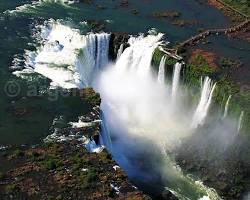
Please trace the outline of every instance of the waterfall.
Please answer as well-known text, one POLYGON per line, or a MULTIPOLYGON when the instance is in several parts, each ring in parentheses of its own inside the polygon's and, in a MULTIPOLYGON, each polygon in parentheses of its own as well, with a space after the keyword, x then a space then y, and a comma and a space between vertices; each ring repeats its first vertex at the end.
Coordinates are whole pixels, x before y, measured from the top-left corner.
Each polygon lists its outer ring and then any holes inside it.
POLYGON ((101 138, 100 136, 101 140, 101 144, 104 145, 105 145, 105 147, 110 151, 108 152, 112 152, 112 144, 111 140, 110 133, 108 126, 107 126, 105 117, 103 112, 101 109, 101 117, 100 115, 101 119, 101 133, 100 131, 101 138))
POLYGON ((109 34, 105 33, 94 34, 92 33, 83 38, 85 39, 85 43, 83 45, 82 49, 81 49, 75 62, 76 69, 75 72, 75 82, 77 83, 78 87, 88 87, 90 86, 93 79, 93 76, 104 66, 108 63, 108 58, 109 38, 109 34))
MULTIPOLYGON (((190 130, 190 119, 192 119, 190 108, 183 106, 182 98, 175 105, 171 104, 171 99, 178 98, 178 91, 180 75, 182 64, 176 63, 173 76, 172 94, 166 91, 165 87, 159 87, 159 80, 164 81, 164 69, 165 57, 162 58, 162 64, 159 68, 159 79, 158 81, 152 72, 151 65, 152 57, 155 50, 161 43, 163 34, 131 37, 128 42, 130 46, 122 52, 116 63, 110 62, 104 71, 103 67, 108 63, 109 41, 109 34, 104 33, 81 35, 79 31, 63 25, 57 24, 53 24, 40 48, 35 52, 29 54, 30 62, 27 63, 37 72, 51 79, 53 84, 66 88, 75 87, 83 87, 92 86, 96 91, 100 93, 102 99, 101 108, 101 124, 100 143, 105 145, 119 165, 124 169, 130 177, 139 176, 145 181, 150 180, 164 182, 171 190, 177 192, 186 199, 198 199, 203 196, 213 196, 205 187, 197 187, 197 183, 193 180, 185 176, 181 171, 177 169, 174 162, 166 152, 178 145, 180 140, 192 135, 194 130, 190 130), (166 150, 162 154, 162 149, 166 150), (182 109, 174 109, 178 107, 182 109)), ((201 102, 197 109, 197 114, 199 118, 199 123, 202 121, 199 112, 207 111, 211 100, 213 89, 210 78, 206 78, 203 88, 201 102), (203 100, 207 93, 211 94, 207 99, 203 100), (205 101, 204 106, 202 101, 205 101)))
POLYGON ((159 34, 155 36, 153 35, 149 35, 145 38, 142 34, 138 37, 131 37, 128 41, 130 47, 126 48, 120 57, 117 61, 116 66, 122 74, 126 70, 131 69, 136 69, 135 72, 136 73, 140 74, 141 77, 144 77, 150 75, 151 71, 150 70, 152 57, 154 51, 161 42, 161 38, 162 40, 163 34, 159 34))
POLYGON ((212 96, 216 86, 216 83, 213 84, 210 78, 208 77, 206 77, 203 84, 202 88, 200 101, 198 105, 194 115, 193 118, 192 124, 192 128, 197 128, 198 125, 202 125, 204 123, 204 119, 206 118, 209 108, 210 104, 211 104, 212 96))
POLYGON ((158 82, 162 85, 164 85, 165 79, 165 66, 166 56, 163 56, 161 59, 159 67, 158 76, 158 82))
MULTIPOLYGON (((79 30, 72 29, 68 26, 63 25, 58 22, 53 22, 46 26, 42 26, 41 36, 43 45, 34 52, 27 51, 26 56, 27 57, 26 66, 29 70, 32 66, 32 70, 51 79, 51 86, 59 86, 65 88, 75 88, 77 87, 82 88, 91 86, 95 74, 104 66, 108 63, 108 57, 109 41, 110 35, 106 33, 92 33, 85 35, 81 35, 79 30)), ((13 72, 17 75, 21 76, 24 71, 13 72)))
POLYGON ((174 100, 176 97, 178 90, 179 85, 180 75, 182 64, 177 62, 174 67, 174 71, 172 85, 172 99, 174 100))
POLYGON ((98 69, 100 69, 105 66, 108 62, 108 52, 109 47, 110 35, 106 33, 103 33, 99 34, 95 34, 97 39, 96 54, 97 55, 96 62, 96 66, 94 66, 98 69))
POLYGON ((119 48, 117 54, 117 58, 118 60, 123 52, 124 48, 124 44, 122 43, 119 48))
POLYGON ((226 118, 228 114, 229 104, 232 96, 230 94, 226 102, 224 112, 223 119, 225 119, 226 118))
POLYGON ((244 111, 241 112, 238 122, 237 133, 238 134, 239 134, 242 128, 242 126, 244 115, 244 111))

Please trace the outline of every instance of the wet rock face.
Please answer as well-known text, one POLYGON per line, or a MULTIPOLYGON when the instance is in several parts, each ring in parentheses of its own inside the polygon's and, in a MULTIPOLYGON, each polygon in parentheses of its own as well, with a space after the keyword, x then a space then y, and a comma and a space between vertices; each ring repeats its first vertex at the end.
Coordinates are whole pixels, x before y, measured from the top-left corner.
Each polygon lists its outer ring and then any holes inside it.
POLYGON ((203 183, 209 187, 214 188, 217 192, 223 199, 230 200, 242 199, 245 193, 249 191, 250 177, 249 142, 242 138, 236 138, 234 142, 229 146, 222 150, 216 143, 216 138, 208 142, 206 138, 203 140, 202 135, 197 135, 196 140, 189 140, 185 141, 181 147, 176 151, 176 161, 186 173, 191 173, 197 175, 203 182, 203 183))
POLYGON ((128 47, 129 46, 127 42, 128 42, 129 36, 128 34, 122 33, 112 33, 110 37, 109 54, 109 58, 114 61, 117 57, 117 54, 119 49, 122 43, 123 45, 124 43, 124 49, 128 47))

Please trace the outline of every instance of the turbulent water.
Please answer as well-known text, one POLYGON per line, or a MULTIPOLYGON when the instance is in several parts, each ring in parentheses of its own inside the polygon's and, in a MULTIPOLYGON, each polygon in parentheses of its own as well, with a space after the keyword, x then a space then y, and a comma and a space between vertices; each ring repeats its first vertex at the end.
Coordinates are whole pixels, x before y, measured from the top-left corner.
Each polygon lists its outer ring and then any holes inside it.
POLYGON ((42 27, 41 37, 43 45, 35 52, 26 52, 27 61, 26 62, 27 67, 26 70, 14 72, 15 75, 21 76, 25 73, 29 73, 33 70, 51 79, 51 86, 60 86, 64 88, 73 88, 77 87, 81 88, 90 86, 94 78, 93 76, 98 73, 101 68, 107 64, 108 60, 108 54, 107 49, 109 45, 109 34, 105 33, 97 33, 95 34, 91 33, 87 35, 81 35, 78 30, 75 30, 56 22, 42 27))
MULTIPOLYGON (((101 33, 83 35, 77 30, 61 24, 57 22, 52 22, 42 28, 41 34, 42 38, 41 45, 35 52, 26 52, 27 57, 26 68, 32 71, 39 73, 51 79, 51 86, 58 86, 66 88, 92 86, 101 94, 102 100, 102 117, 103 121, 102 130, 102 139, 117 161, 127 172, 131 178, 136 178, 140 177, 146 180, 155 180, 155 177, 148 174, 151 171, 163 177, 162 181, 168 189, 181 199, 198 199, 206 196, 212 199, 219 199, 216 193, 193 179, 185 176, 166 152, 180 144, 182 138, 188 137, 193 134, 193 127, 190 126, 193 113, 206 111, 202 118, 206 117, 212 96, 211 82, 209 78, 205 79, 201 95, 201 101, 196 111, 185 108, 184 103, 185 99, 180 96, 181 91, 179 88, 182 63, 176 63, 172 81, 172 85, 167 85, 163 87, 165 77, 164 75, 165 71, 164 66, 165 58, 163 58, 159 71, 159 76, 155 77, 152 72, 151 62, 154 51, 162 42, 163 34, 147 35, 148 36, 140 35, 136 37, 131 37, 128 42, 130 46, 123 51, 120 50, 118 60, 114 63, 108 62, 109 34, 101 33), (138 165, 140 161, 138 157, 141 153, 160 159, 160 164, 155 166, 150 159, 146 162, 151 163, 152 168, 148 169, 138 165), (148 145, 153 150, 144 152, 148 145), (178 98, 178 105, 174 100, 178 98), (160 76, 161 85, 158 80, 160 76)), ((13 72, 19 76, 23 73, 27 73, 27 70, 13 72)))
POLYGON ((153 33, 145 35, 131 36, 128 42, 129 47, 125 48, 121 45, 116 62, 109 62, 108 58, 110 34, 104 33, 89 33, 84 35, 79 31, 57 21, 51 21, 40 27, 40 45, 34 52, 26 51, 26 66, 24 70, 14 72, 17 76, 24 77, 23 74, 36 72, 50 78, 52 88, 61 87, 65 88, 84 87, 92 86, 101 94, 102 102, 101 108, 102 128, 101 134, 103 142, 119 164, 123 167, 131 178, 135 180, 141 179, 156 184, 160 181, 163 185, 180 199, 208 199, 215 200, 220 198, 213 189, 207 188, 200 182, 184 174, 175 163, 174 159, 169 154, 175 147, 181 145, 182 139, 195 136, 196 128, 206 123, 212 101, 213 93, 216 88, 216 83, 206 76, 201 82, 200 101, 187 106, 193 96, 186 93, 181 82, 181 70, 184 64, 176 62, 171 80, 166 81, 170 84, 165 84, 167 70, 165 66, 166 56, 162 57, 157 76, 153 73, 151 65, 152 57, 155 50, 159 45, 163 45, 163 33, 153 33))
MULTIPOLYGON (((111 12, 106 12, 109 8, 105 9, 96 18, 96 10, 92 7, 88 9, 86 3, 79 9, 73 3, 78 1, 62 0, 40 0, 3 12, 11 19, 16 16, 23 17, 38 18, 39 24, 42 16, 42 20, 52 18, 65 20, 50 20, 43 25, 36 25, 33 39, 37 50, 25 51, 25 69, 13 72, 17 76, 29 80, 29 76, 40 74, 50 79, 50 89, 65 88, 81 88, 92 86, 101 94, 102 100, 101 111, 102 126, 101 131, 102 141, 117 161, 133 181, 144 180, 147 186, 162 185, 180 199, 187 200, 215 200, 220 198, 214 190, 203 185, 201 181, 186 174, 177 166, 171 153, 175 147, 180 146, 185 138, 194 138, 200 127, 208 124, 212 127, 209 131, 205 131, 204 135, 212 135, 220 140, 224 150, 235 135, 240 132, 244 118, 244 111, 237 120, 232 121, 228 112, 230 104, 230 97, 226 103, 223 116, 213 116, 210 112, 210 108, 213 102, 213 95, 217 85, 208 77, 202 77, 200 92, 194 96, 189 94, 189 88, 182 83, 182 70, 186 66, 177 62, 173 67, 173 75, 166 67, 165 62, 168 55, 162 56, 157 76, 152 71, 151 62, 154 51, 159 45, 165 45, 162 40, 163 35, 152 30, 150 34, 133 36, 128 40, 129 48, 122 44, 119 49, 116 62, 109 62, 108 53, 110 34, 102 32, 87 33, 81 29, 92 30, 91 26, 82 19, 101 19, 105 25, 115 22, 111 30, 122 31, 128 29, 132 32, 144 31, 150 24, 167 33, 171 27, 161 23, 157 25, 155 20, 151 21, 149 17, 142 21, 142 17, 130 18, 131 13, 125 15, 122 10, 110 8, 111 12), (134 20, 133 24, 126 22, 134 20), (169 75, 173 77, 168 80, 169 75), (107 20, 110 16, 111 20, 107 20)), ((18 54, 14 60, 12 70, 21 68, 18 54)), ((181 34, 185 31, 181 27, 182 31, 170 30, 168 36, 175 38, 175 33, 181 34)), ((85 122, 71 123, 72 126, 86 126, 85 122)), ((186 32, 190 35, 190 29, 186 32)), ((160 4, 160 1, 154 5, 160 4)))

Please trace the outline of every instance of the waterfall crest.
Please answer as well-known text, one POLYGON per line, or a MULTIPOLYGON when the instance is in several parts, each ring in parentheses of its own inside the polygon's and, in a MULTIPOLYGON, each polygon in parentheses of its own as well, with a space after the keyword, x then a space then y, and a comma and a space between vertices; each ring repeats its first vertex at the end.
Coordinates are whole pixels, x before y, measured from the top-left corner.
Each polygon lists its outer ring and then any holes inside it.
POLYGON ((136 69, 135 73, 137 73, 142 77, 149 76, 151 72, 150 70, 152 57, 154 51, 161 42, 161 40, 163 36, 164 35, 160 33, 157 35, 149 35, 145 37, 142 34, 138 37, 131 37, 128 41, 130 47, 126 48, 120 57, 117 61, 116 65, 120 72, 123 73, 123 72, 128 70, 129 69, 136 69))
MULTIPOLYGON (((32 52, 28 55, 27 64, 32 67, 34 71, 46 76, 52 80, 52 85, 59 86, 66 88, 91 86, 100 93, 102 99, 101 108, 101 118, 102 118, 100 143, 105 145, 115 159, 126 171, 130 177, 143 177, 144 180, 152 180, 154 173, 162 177, 162 181, 171 189, 187 199, 195 196, 195 200, 203 196, 212 196, 216 192, 209 193, 207 188, 202 186, 197 188, 197 184, 194 180, 187 177, 180 171, 176 167, 175 163, 166 152, 173 150, 180 142, 184 138, 194 133, 190 126, 193 115, 188 108, 182 105, 182 98, 177 98, 181 92, 179 86, 182 63, 176 63, 174 67, 173 80, 172 86, 166 85, 164 88, 159 82, 164 83, 165 76, 164 65, 167 57, 162 58, 157 79, 152 72, 151 63, 154 51, 162 42, 163 34, 143 35, 136 37, 131 37, 128 42, 131 45, 125 49, 118 58, 116 63, 108 63, 109 34, 104 33, 81 35, 79 31, 70 28, 60 24, 53 24, 50 29, 46 29, 44 36, 45 39, 40 49, 36 52, 32 52), (148 164, 152 165, 150 169, 143 165, 145 155, 148 164), (176 98, 180 101, 172 105, 172 100, 176 98), (160 165, 156 164, 160 160, 160 165)), ((196 112, 198 124, 205 118, 203 111, 207 113, 215 85, 212 85, 210 78, 206 78, 204 82, 201 100, 196 112)))
MULTIPOLYGON (((34 72, 36 72, 45 76, 52 80, 51 85, 54 86, 59 86, 65 88, 75 88, 77 87, 82 88, 91 86, 95 73, 108 63, 108 57, 109 41, 110 35, 106 33, 90 33, 86 35, 81 35, 79 31, 56 22, 42 27, 41 38, 42 36, 42 46, 35 52, 27 52, 26 68, 32 68, 34 72)), ((22 72, 15 72, 18 76, 22 72)))
POLYGON ((107 127, 109 127, 108 134, 112 144, 112 154, 121 167, 124 168, 130 177, 141 177, 150 181, 153 176, 154 172, 148 171, 147 167, 143 167, 136 161, 143 162, 145 158, 148 163, 152 164, 155 158, 159 158, 162 163, 153 167, 161 175, 164 182, 173 193, 177 194, 185 199, 197 199, 204 196, 210 197, 215 196, 212 200, 218 199, 216 193, 203 186, 200 186, 192 179, 187 178, 181 171, 177 170, 174 162, 166 152, 172 150, 178 145, 180 140, 194 133, 190 128, 190 120, 193 114, 186 107, 182 106, 182 99, 178 97, 181 92, 178 92, 182 63, 176 63, 173 78, 173 91, 169 90, 167 84, 164 88, 159 82, 159 80, 164 80, 163 72, 163 68, 165 61, 165 57, 162 58, 158 75, 156 78, 151 69, 151 62, 153 53, 155 49, 161 42, 161 35, 149 35, 147 36, 131 37, 129 41, 130 46, 125 49, 114 65, 109 65, 107 69, 101 73, 97 80, 96 90, 101 94, 102 100, 102 111, 109 114, 105 116, 107 127), (178 99, 178 103, 172 104, 173 97, 178 99))
POLYGON ((211 79, 208 77, 206 77, 204 81, 204 83, 202 83, 202 88, 200 100, 195 112, 192 123, 192 128, 197 128, 198 126, 203 124, 206 117, 208 113, 209 107, 211 103, 213 93, 215 89, 216 85, 216 83, 213 84, 211 79))
POLYGON ((175 100, 177 95, 179 85, 180 75, 181 70, 182 66, 182 64, 178 62, 177 62, 174 67, 174 71, 172 85, 172 99, 175 100))
POLYGON ((166 56, 163 56, 161 59, 159 67, 158 76, 158 82, 162 85, 164 85, 165 81, 165 66, 166 56))

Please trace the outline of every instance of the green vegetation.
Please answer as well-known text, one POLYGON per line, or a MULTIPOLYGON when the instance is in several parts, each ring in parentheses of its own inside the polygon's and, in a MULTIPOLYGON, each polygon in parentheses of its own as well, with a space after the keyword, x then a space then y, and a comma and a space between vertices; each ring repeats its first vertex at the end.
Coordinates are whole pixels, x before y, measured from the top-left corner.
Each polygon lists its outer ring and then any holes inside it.
POLYGON ((249 18, 250 14, 250 1, 248 0, 220 0, 226 4, 230 5, 230 6, 244 14, 248 16, 249 18))
POLYGON ((45 156, 45 158, 41 163, 41 164, 44 168, 48 170, 52 170, 56 169, 61 166, 61 164, 60 160, 54 157, 50 156, 45 156))
MULTIPOLYGON (((243 132, 247 133, 250 129, 250 91, 248 87, 246 90, 240 86, 234 83, 227 77, 223 75, 219 75, 217 70, 210 66, 206 60, 202 55, 198 54, 186 67, 185 74, 185 80, 186 84, 192 88, 196 88, 196 89, 200 87, 200 77, 208 76, 213 79, 217 83, 215 93, 214 91, 213 100, 216 105, 221 105, 221 109, 224 109, 225 104, 227 99, 229 95, 232 95, 231 103, 230 104, 229 114, 237 118, 240 116, 241 111, 244 111, 243 132)), ((225 58, 221 58, 218 60, 219 70, 223 70, 229 67, 235 66, 235 61, 225 58)), ((197 99, 196 95, 192 95, 194 96, 194 101, 198 100, 197 99)))
POLYGON ((14 192, 17 188, 16 184, 9 184, 5 186, 5 189, 6 193, 10 193, 14 192))
POLYGON ((91 187, 91 183, 92 183, 98 179, 98 177, 97 173, 95 169, 91 169, 85 172, 81 172, 79 178, 80 176, 81 185, 82 189, 90 188, 91 187))
POLYGON ((112 155, 106 151, 102 151, 99 155, 100 156, 100 160, 104 163, 107 164, 112 162, 112 155))
POLYGON ((229 68, 233 67, 237 65, 237 62, 227 58, 223 57, 219 59, 218 62, 219 66, 223 68, 229 68))
MULTIPOLYGON (((157 67, 159 66, 161 59, 165 54, 165 56, 167 55, 158 48, 154 51, 154 52, 152 60, 152 65, 157 67)), ((166 61, 166 65, 173 66, 176 62, 177 61, 173 58, 169 57, 167 57, 166 61)), ((158 72, 158 67, 157 69, 158 72)))
POLYGON ((243 128, 242 132, 248 134, 248 133, 250 129, 250 92, 249 88, 246 88, 246 90, 240 86, 232 82, 229 78, 223 77, 218 77, 216 81, 217 81, 217 88, 215 91, 214 96, 214 100, 217 105, 222 105, 223 110, 228 96, 230 95, 232 96, 231 103, 230 101, 229 115, 233 116, 237 118, 240 116, 241 111, 244 111, 243 128))
POLYGON ((100 94, 96 92, 91 88, 87 88, 85 89, 80 91, 80 96, 88 103, 92 105, 99 105, 101 101, 100 94))
POLYGON ((215 69, 209 65, 209 64, 205 58, 201 55, 199 54, 194 57, 194 58, 191 62, 187 64, 185 72, 185 80, 187 85, 190 86, 196 86, 200 87, 200 78, 206 76, 211 76, 214 72, 215 74, 215 69))
POLYGON ((99 104, 100 100, 100 95, 97 93, 92 93, 94 94, 86 95, 88 96, 84 99, 89 103, 92 104, 96 105, 94 104, 99 104))
POLYGON ((79 175, 81 169, 85 167, 83 166, 90 166, 90 163, 88 159, 83 157, 82 154, 78 153, 77 154, 71 157, 70 160, 72 164, 72 171, 74 174, 79 175))
POLYGON ((48 170, 52 170, 56 169, 59 170, 62 165, 62 164, 59 158, 58 159, 55 155, 43 154, 39 154, 38 152, 34 151, 33 151, 30 156, 30 160, 33 162, 38 162, 40 166, 44 169, 48 170))
POLYGON ((160 62, 162 58, 164 55, 168 57, 166 57, 165 66, 166 68, 167 66, 167 70, 166 70, 168 73, 166 75, 167 78, 169 74, 172 74, 174 64, 177 62, 174 58, 167 56, 165 53, 159 50, 159 48, 157 48, 154 53, 153 55, 151 64, 153 68, 153 72, 156 73, 158 73, 159 67, 160 62))
MULTIPOLYGON (((211 66, 204 56, 200 54, 196 54, 192 59, 186 66, 184 70, 185 75, 184 76, 185 80, 185 84, 189 87, 193 97, 192 101, 196 103, 199 99, 200 83, 200 78, 203 77, 208 76, 218 83, 214 94, 213 101, 215 104, 220 106, 223 111, 227 99, 229 95, 232 95, 231 103, 229 111, 229 114, 236 118, 240 116, 241 111, 244 111, 243 131, 247 132, 250 128, 250 90, 244 90, 242 93, 242 88, 236 84, 232 82, 229 78, 223 75, 220 75, 223 70, 227 70, 228 68, 237 67, 240 63, 236 61, 223 57, 218 59, 217 63, 219 67, 211 66)), ((158 49, 156 49, 153 56, 152 61, 153 71, 157 74, 161 58, 166 54, 158 49)), ((168 57, 166 61, 167 71, 168 75, 172 74, 173 67, 177 60, 168 57)))

